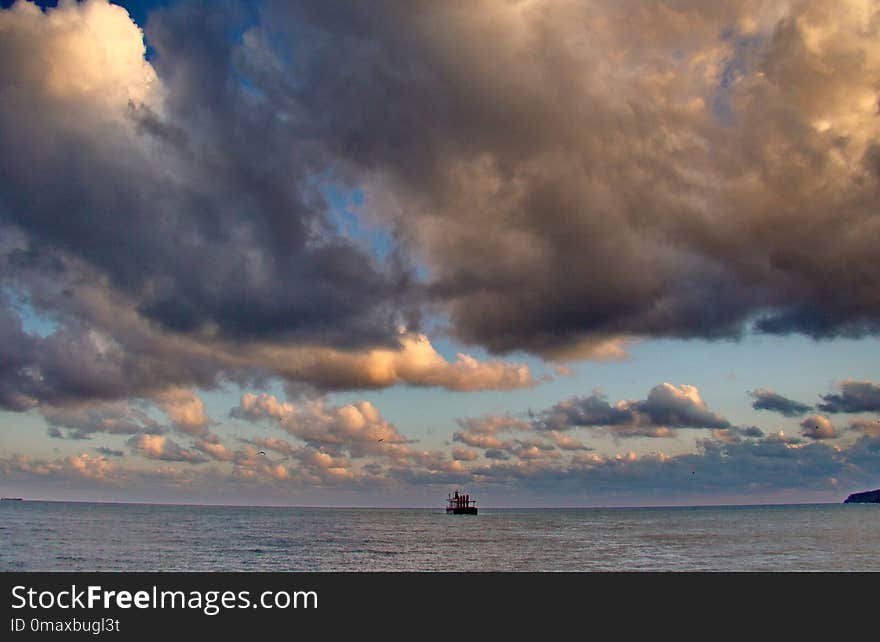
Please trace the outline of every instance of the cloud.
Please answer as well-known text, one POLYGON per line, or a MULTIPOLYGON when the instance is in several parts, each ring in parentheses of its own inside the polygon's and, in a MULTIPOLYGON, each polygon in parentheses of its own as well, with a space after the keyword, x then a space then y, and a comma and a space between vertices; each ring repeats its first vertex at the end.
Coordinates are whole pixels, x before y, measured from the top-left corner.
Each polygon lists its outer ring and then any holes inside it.
POLYGON ((682 427, 726 428, 730 423, 722 417, 709 411, 697 388, 686 384, 676 385, 665 383, 654 387, 649 393, 646 401, 627 405, 637 412, 647 415, 654 423, 682 427))
POLYGON ((822 395, 823 402, 816 407, 824 412, 835 413, 880 412, 880 386, 869 381, 858 381, 848 380, 839 384, 841 394, 822 395))
POLYGON ((588 355, 591 348, 631 336, 734 338, 750 329, 824 337, 878 332, 880 273, 871 266, 877 235, 873 214, 879 176, 871 162, 878 139, 874 66, 880 54, 874 34, 877 19, 860 0, 849 0, 841 11, 828 11, 824 0, 778 4, 733 1, 706 3, 556 1, 519 3, 486 0, 477 11, 468 4, 346 6, 331 12, 312 2, 272 4, 272 26, 255 27, 247 57, 266 91, 280 91, 307 127, 318 121, 320 134, 338 156, 361 171, 369 187, 366 209, 378 220, 401 229, 430 272, 428 293, 448 311, 455 336, 498 352, 526 350, 552 358, 588 355), (274 37, 291 29, 298 35, 284 50, 309 72, 288 83, 289 72, 270 63, 274 37), (387 74, 388 61, 406 61, 387 74), (386 96, 396 96, 393 110, 386 107, 386 96))
POLYGON ((96 457, 83 453, 66 457, 51 461, 37 460, 29 457, 18 455, 0 461, 0 476, 11 479, 49 477, 64 480, 82 480, 117 485, 124 481, 127 475, 119 466, 109 461, 104 457, 96 457))
POLYGON ((509 415, 490 415, 485 417, 475 418, 459 419, 458 424, 463 429, 453 433, 453 441, 463 443, 470 447, 495 451, 511 451, 515 446, 516 442, 503 439, 498 435, 518 431, 529 431, 534 428, 530 423, 509 415))
POLYGON ((506 414, 456 420, 461 428, 453 433, 452 440, 473 449, 483 450, 484 459, 497 461, 518 460, 561 459, 565 454, 574 453, 576 457, 593 448, 568 432, 583 428, 595 428, 611 434, 615 439, 640 437, 667 438, 676 436, 673 428, 693 428, 712 429, 716 438, 731 443, 746 438, 764 437, 759 428, 735 427, 722 417, 710 411, 694 386, 663 383, 652 388, 645 400, 620 401, 613 405, 596 391, 590 395, 566 399, 543 411, 528 413, 528 419, 506 414))
POLYGON ((588 446, 584 445, 580 440, 576 439, 570 435, 560 433, 552 430, 549 435, 557 447, 563 450, 591 450, 588 446))
POLYGON ((161 76, 145 57, 143 34, 122 8, 101 0, 65 4, 45 12, 26 2, 0 14, 5 72, 2 77, 6 99, 0 114, 3 147, 18 157, 2 165, 6 221, 24 234, 36 253, 41 249, 87 262, 106 279, 106 285, 134 299, 137 312, 168 331, 241 338, 271 336, 290 341, 326 341, 340 345, 395 343, 398 281, 407 277, 392 264, 384 265, 331 229, 324 200, 311 182, 319 155, 303 147, 291 154, 292 132, 270 106, 251 103, 243 86, 201 104, 198 115, 185 104, 190 97, 207 100, 206 92, 219 91, 236 72, 224 35, 226 17, 222 11, 200 28, 202 44, 187 51, 176 51, 173 18, 158 21, 152 37, 164 66, 161 76), (184 132, 185 146, 155 132, 159 129, 184 132), (215 46, 212 60, 192 55, 215 46), (63 203, 64 222, 54 214, 63 203), (48 184, 36 175, 53 177, 48 184))
MULTIPOLYGON (((800 445, 803 441, 800 438, 786 435, 784 430, 780 430, 767 436, 765 440, 770 443, 776 443, 794 446, 800 445)), ((804 429, 801 430, 802 434, 804 434, 804 429)))
POLYGON ((202 463, 208 460, 202 454, 190 449, 185 449, 164 435, 139 434, 132 437, 127 441, 127 445, 136 453, 150 459, 165 461, 196 463, 202 463))
POLYGON ((560 452, 555 449, 554 445, 540 440, 517 440, 516 444, 511 450, 512 454, 522 460, 559 459, 561 458, 560 452))
POLYGON ((602 395, 595 393, 588 396, 573 397, 558 403, 542 413, 536 425, 545 430, 565 430, 575 427, 610 427, 618 436, 643 436, 666 437, 673 434, 670 428, 706 428, 723 429, 731 426, 726 419, 710 411, 695 386, 664 383, 653 387, 645 400, 620 401, 612 406, 602 395))
POLYGON ((876 237, 872 214, 880 179, 873 160, 880 143, 872 62, 880 53, 861 10, 826 12, 818 1, 766 9, 752 2, 662 4, 549 2, 513 3, 485 0, 478 15, 464 4, 343 6, 333 13, 312 2, 267 4, 246 29, 234 10, 185 3, 152 14, 147 33, 157 55, 147 62, 142 33, 120 6, 89 0, 42 11, 26 1, 0 13, 3 105, 0 109, 0 216, 3 283, 56 325, 46 338, 24 332, 19 314, 4 305, 0 317, 4 364, 0 377, 0 402, 7 409, 156 395, 278 378, 327 390, 413 385, 462 390, 518 388, 536 383, 527 366, 460 355, 447 362, 418 329, 423 314, 437 315, 457 339, 500 353, 524 350, 555 360, 620 357, 628 341, 640 337, 735 337, 753 327, 763 331, 852 336, 877 331, 880 275, 871 269, 876 237), (381 250, 339 226, 322 189, 328 184, 366 196, 354 216, 390 239, 381 250), (832 83, 818 69, 834 70, 832 83))
MULTIPOLYGON (((40 460, 17 455, 0 459, 0 476, 8 485, 22 480, 30 483, 67 481, 70 488, 103 486, 120 488, 122 484, 156 488, 175 488, 181 498, 204 492, 225 493, 257 489, 263 498, 268 489, 307 490, 311 498, 319 487, 366 490, 372 488, 420 489, 455 484, 487 490, 515 491, 518 499, 555 497, 592 504, 614 501, 663 501, 719 497, 778 497, 811 495, 824 498, 840 496, 845 487, 859 488, 871 483, 880 447, 878 439, 865 435, 850 445, 833 446, 821 441, 803 441, 776 434, 761 439, 727 442, 711 438, 700 439, 697 452, 669 455, 659 451, 639 455, 632 451, 609 454, 579 451, 569 455, 549 456, 537 444, 523 443, 522 457, 505 451, 485 452, 485 459, 462 462, 426 455, 421 462, 385 464, 374 461, 359 467, 354 460, 310 447, 274 442, 273 452, 290 451, 292 460, 286 463, 261 455, 230 462, 232 473, 208 465, 179 467, 180 461, 145 470, 127 470, 112 462, 85 454, 51 460, 40 460)), ((240 451, 257 453, 254 447, 247 444, 240 451)))
POLYGON ((115 450, 110 448, 104 447, 99 447, 94 450, 102 455, 112 457, 124 457, 125 455, 124 451, 120 450, 115 450))
POLYGON ((296 412, 296 408, 292 403, 279 401, 275 396, 267 393, 255 394, 246 392, 241 398, 238 406, 230 410, 230 416, 243 419, 258 420, 266 417, 278 420, 284 420, 290 418, 296 412))
POLYGON ((256 459, 257 452, 253 448, 234 451, 222 444, 216 441, 203 439, 199 439, 193 444, 193 449, 200 452, 214 460, 239 463, 243 461, 252 461, 256 459))
POLYGON ((831 422, 827 417, 820 415, 812 415, 807 417, 800 423, 801 427, 801 432, 804 436, 814 440, 825 440, 837 437, 837 431, 831 422))
POLYGON ((731 493, 754 494, 818 491, 834 492, 842 479, 851 484, 855 479, 868 480, 871 465, 867 463, 871 445, 866 442, 842 451, 818 442, 804 444, 770 438, 726 443, 711 439, 701 440, 699 452, 671 456, 661 452, 639 455, 633 452, 603 455, 592 452, 580 453, 563 462, 545 462, 536 467, 535 462, 509 461, 494 461, 473 471, 474 475, 495 484, 514 484, 523 489, 569 493, 591 503, 608 496, 644 498, 654 496, 659 498, 704 496, 717 498, 731 493))
POLYGON ((59 406, 44 404, 38 408, 49 426, 49 434, 54 437, 73 439, 89 438, 96 433, 123 434, 160 434, 169 429, 148 414, 149 407, 155 404, 166 414, 175 430, 186 435, 216 442, 218 438, 208 429, 214 422, 205 413, 203 401, 192 391, 184 389, 171 389, 155 395, 154 399, 106 401, 95 400, 69 403, 59 406))
POLYGON ((451 391, 494 390, 508 390, 533 386, 537 383, 527 365, 495 360, 481 362, 469 354, 458 353, 454 362, 449 362, 435 350, 427 336, 421 334, 401 333, 398 348, 379 348, 360 351, 344 351, 328 348, 279 348, 270 346, 252 349, 247 356, 253 364, 259 364, 276 372, 287 381, 305 381, 323 390, 384 388, 399 384, 441 387, 451 391))
POLYGON ((140 32, 124 8, 100 1, 89 0, 81 3, 65 3, 59 8, 43 12, 35 3, 19 2, 0 15, 0 28, 4 34, 4 50, 19 64, 14 72, 8 69, 3 80, 9 80, 12 73, 16 73, 19 80, 15 88, 18 92, 38 94, 48 102, 52 100, 74 103, 84 101, 104 110, 126 105, 130 101, 140 104, 148 104, 156 99, 159 82, 153 69, 144 59, 145 50, 140 32), (30 59, 21 56, 25 51, 32 50, 37 42, 42 43, 41 56, 30 59))
POLYGON ((315 483, 338 482, 371 484, 386 482, 390 479, 412 479, 424 475, 437 479, 441 475, 462 475, 467 471, 461 461, 470 461, 470 454, 462 449, 449 454, 436 450, 421 450, 412 446, 413 441, 401 434, 396 427, 383 418, 377 408, 367 400, 333 407, 324 397, 296 403, 282 402, 272 395, 247 393, 241 397, 240 404, 229 413, 233 416, 255 422, 266 421, 302 441, 302 446, 272 437, 260 437, 250 441, 254 444, 299 461, 299 466, 292 471, 315 483))
POLYGON ((632 414, 625 406, 612 406, 603 395, 595 392, 588 396, 573 397, 560 402, 542 413, 541 426, 547 429, 565 430, 573 426, 610 426, 626 424, 634 420, 632 414))
MULTIPOLYGON (((122 8, 101 0, 90 0, 42 10, 25 1, 0 12, 1 54, 7 64, 0 80, 5 99, 0 110, 0 143, 7 152, 0 162, 1 285, 53 322, 55 331, 44 337, 29 334, 3 294, 0 317, 4 350, 0 384, 0 404, 23 411, 42 402, 58 405, 89 400, 168 396, 189 388, 216 388, 226 379, 239 383, 274 376, 329 389, 384 387, 404 383, 460 390, 514 388, 534 384, 527 367, 498 361, 480 362, 465 353, 447 363, 417 331, 418 315, 407 310, 421 298, 411 285, 403 249, 392 248, 383 259, 336 228, 319 184, 330 159, 310 143, 297 144, 299 127, 230 78, 242 78, 224 31, 234 17, 220 10, 191 50, 177 51, 176 31, 194 6, 156 16, 153 42, 165 67, 159 73, 144 57, 143 35, 122 8), (218 94, 196 111, 189 105, 224 87, 235 90, 218 94), (197 50, 204 45, 219 57, 208 63, 197 50)), ((198 423, 179 424, 180 430, 199 430, 198 423)))
POLYGON ((554 360, 621 357, 629 341, 644 337, 723 338, 749 331, 852 337, 878 331, 875 208, 878 187, 875 64, 880 52, 861 4, 848 0, 849 11, 827 12, 818 0, 768 7, 754 2, 611 3, 483 1, 479 11, 461 4, 359 6, 352 2, 330 13, 317 2, 266 2, 246 26, 235 9, 185 3, 152 13, 147 34, 157 55, 146 61, 143 34, 122 8, 99 0, 41 10, 26 1, 0 12, 3 105, 0 109, 0 210, 2 282, 56 325, 46 338, 26 333, 15 311, 0 311, 4 363, 0 376, 0 404, 20 411, 45 403, 152 396, 166 391, 262 381, 271 376, 330 390, 410 384, 458 390, 511 389, 536 383, 525 365, 438 356, 419 328, 425 314, 438 318, 457 339, 497 353, 528 351, 554 360), (354 210, 358 230, 374 229, 385 238, 380 248, 338 223, 323 190, 328 185, 365 196, 354 210))
POLYGON ((852 421, 848 428, 848 429, 874 439, 880 438, 880 419, 859 419, 852 421))
POLYGON ((787 417, 794 417, 803 415, 811 410, 811 406, 789 399, 779 394, 772 390, 764 389, 758 389, 748 393, 754 400, 751 406, 757 410, 766 410, 779 413, 787 417))
POLYGON ((712 434, 716 440, 726 443, 736 443, 744 439, 759 439, 765 436, 764 431, 755 426, 734 426, 724 429, 713 429, 712 434))
POLYGON ((453 460, 464 461, 472 461, 476 460, 479 456, 479 452, 466 448, 458 447, 454 447, 451 452, 453 460))
POLYGON ((87 433, 84 433, 76 431, 65 434, 61 429, 56 426, 52 426, 46 431, 49 437, 57 439, 66 439, 85 440, 90 438, 87 433))
POLYGON ((202 400, 193 391, 184 389, 171 389, 157 395, 156 399, 158 404, 163 410, 171 421, 175 429, 183 433, 194 436, 208 436, 212 420, 206 414, 202 400))
POLYGON ((286 456, 297 456, 301 451, 301 447, 296 446, 285 440, 271 437, 260 437, 252 439, 252 443, 259 448, 271 450, 286 456))
POLYGON ((232 416, 253 421, 270 420, 272 424, 305 442, 309 447, 326 452, 348 452, 352 457, 377 456, 405 460, 417 455, 406 445, 411 442, 382 416, 376 407, 368 401, 361 401, 341 406, 332 406, 323 398, 308 400, 296 405, 280 401, 272 395, 265 393, 259 395, 247 393, 241 397, 239 405, 229 412, 232 416))
MULTIPOLYGON (((222 444, 198 394, 230 384, 260 390, 269 382, 328 391, 411 385, 458 391, 520 389, 539 382, 525 364, 461 353, 448 359, 431 344, 425 327, 492 354, 532 353, 553 361, 621 358, 632 341, 655 337, 723 339, 754 331, 828 338, 876 334, 880 328, 877 204, 880 193, 880 122, 877 118, 878 14, 868 2, 807 0, 795 3, 537 0, 526 2, 341 4, 266 1, 258 11, 186 2, 152 13, 146 30, 155 55, 147 62, 144 35, 123 9, 103 0, 85 0, 43 10, 26 1, 0 14, 0 341, 0 407, 18 412, 38 410, 55 436, 131 435, 128 447, 148 458, 173 460, 163 474, 190 482, 193 468, 231 470, 241 483, 361 483, 468 479, 470 474, 540 483, 568 473, 578 482, 679 473, 691 460, 642 456, 601 459, 573 430, 597 428, 614 436, 670 437, 684 427, 710 430, 703 454, 723 479, 728 462, 742 463, 741 483, 754 462, 761 482, 783 484, 761 461, 797 461, 816 474, 841 473, 840 460, 874 453, 866 419, 852 420, 861 446, 836 454, 822 440, 830 431, 804 425, 805 440, 738 427, 709 409, 694 386, 661 384, 641 399, 610 401, 600 394, 571 397, 528 419, 504 416, 461 421, 452 439, 457 452, 482 451, 478 459, 455 459, 446 451, 420 450, 368 401, 334 406, 323 398, 292 402, 246 395, 235 412, 291 434, 290 467, 261 457, 251 444, 222 444), (342 223, 325 190, 364 195, 342 223), (147 412, 159 407, 187 445, 175 444, 147 412), (51 329, 37 334, 34 317, 51 329)), ((14 473, 119 477, 98 458, 8 463, 14 473)), ((876 412, 876 384, 847 381, 816 408, 823 413, 876 412)), ((753 406, 804 416, 803 404, 757 390, 753 406)))
POLYGON ((141 409, 127 402, 106 402, 101 403, 69 405, 60 407, 42 406, 40 410, 49 427, 51 436, 78 439, 88 438, 95 433, 126 434, 147 433, 160 433, 164 428, 141 409), (62 429, 68 431, 63 434, 62 429))
MULTIPOLYGON (((244 385, 277 376, 292 385, 302 383, 319 390, 379 389, 396 385, 435 386, 457 391, 523 388, 537 384, 527 366, 498 360, 481 361, 461 353, 453 363, 443 358, 424 335, 400 334, 401 347, 342 350, 330 347, 281 345, 263 342, 237 343, 167 334, 142 318, 127 302, 88 282, 94 275, 87 268, 82 274, 33 279, 31 299, 35 304, 58 296, 90 323, 70 320, 45 337, 24 333, 19 313, 0 297, 0 328, 9 356, 0 375, 0 401, 10 410, 26 410, 40 404, 61 405, 136 397, 152 399, 167 411, 197 389, 215 389, 228 382, 244 385)), ((209 418, 193 417, 176 427, 184 432, 208 428, 209 418)))
POLYGON ((469 446, 477 448, 500 449, 506 449, 511 446, 511 442, 505 441, 492 435, 479 434, 475 434, 465 431, 459 431, 453 434, 453 440, 463 443, 469 446))
POLYGON ((37 401, 30 392, 34 377, 27 367, 33 362, 36 348, 34 338, 24 331, 20 317, 10 307, 2 289, 0 289, 0 365, 0 406, 15 411, 24 411, 36 405, 37 401))
MULTIPOLYGON (((270 450, 296 462, 296 466, 288 470, 290 475, 301 482, 316 484, 334 483, 347 483, 367 485, 373 481, 384 478, 385 468, 377 461, 361 465, 359 469, 354 466, 351 460, 332 453, 321 447, 299 446, 282 439, 268 437, 255 439, 251 442, 258 447, 270 450)), ((406 460, 398 455, 396 459, 398 465, 406 460)))

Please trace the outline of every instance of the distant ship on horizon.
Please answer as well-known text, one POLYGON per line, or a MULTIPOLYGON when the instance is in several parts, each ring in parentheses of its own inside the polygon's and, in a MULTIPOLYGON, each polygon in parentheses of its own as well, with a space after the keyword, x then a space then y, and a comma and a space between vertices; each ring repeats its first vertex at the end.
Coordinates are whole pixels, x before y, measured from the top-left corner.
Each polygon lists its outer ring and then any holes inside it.
POLYGON ((448 495, 446 510, 446 514, 465 515, 477 515, 478 511, 475 500, 470 499, 469 494, 462 494, 457 490, 452 494, 448 495))
POLYGON ((1 499, 0 497, 0 501, 23 501, 23 498, 19 497, 2 497, 1 499))

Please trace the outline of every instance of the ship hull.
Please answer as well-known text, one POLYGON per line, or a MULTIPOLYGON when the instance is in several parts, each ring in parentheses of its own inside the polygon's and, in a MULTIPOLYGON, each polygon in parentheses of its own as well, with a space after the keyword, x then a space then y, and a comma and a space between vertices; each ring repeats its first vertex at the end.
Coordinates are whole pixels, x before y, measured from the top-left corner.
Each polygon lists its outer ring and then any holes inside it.
POLYGON ((471 506, 473 507, 461 507, 447 508, 446 510, 447 514, 462 515, 477 515, 478 508, 471 506))

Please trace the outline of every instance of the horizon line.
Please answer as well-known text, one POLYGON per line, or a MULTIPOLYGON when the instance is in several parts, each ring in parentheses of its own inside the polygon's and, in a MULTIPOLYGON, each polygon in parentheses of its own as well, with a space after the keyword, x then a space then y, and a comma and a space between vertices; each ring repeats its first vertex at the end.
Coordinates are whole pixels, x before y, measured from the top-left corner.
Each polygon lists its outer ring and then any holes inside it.
MULTIPOLYGON (((55 499, 46 499, 4 496, 3 500, 22 501, 32 503, 73 503, 119 505, 164 506, 204 508, 269 508, 335 510, 444 510, 446 506, 416 506, 412 505, 396 506, 346 505, 332 506, 272 504, 234 504, 148 501, 55 499)), ((566 510, 637 509, 664 508, 739 508, 760 507, 844 505, 844 500, 838 501, 742 503, 708 504, 674 504, 586 505, 522 506, 478 506, 478 508, 489 510, 566 510)))

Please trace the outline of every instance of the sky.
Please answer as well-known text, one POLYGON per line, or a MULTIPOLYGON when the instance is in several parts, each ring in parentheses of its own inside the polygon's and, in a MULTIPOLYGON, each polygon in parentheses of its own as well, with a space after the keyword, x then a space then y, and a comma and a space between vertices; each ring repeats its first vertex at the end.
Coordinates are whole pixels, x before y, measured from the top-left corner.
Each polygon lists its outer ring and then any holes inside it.
POLYGON ((452 489, 467 490, 480 506, 624 506, 833 502, 880 484, 880 7, 877 0, 481 0, 472 2, 86 1, 2 1, 0 18, 0 494, 34 499, 316 506, 441 506, 452 489))

